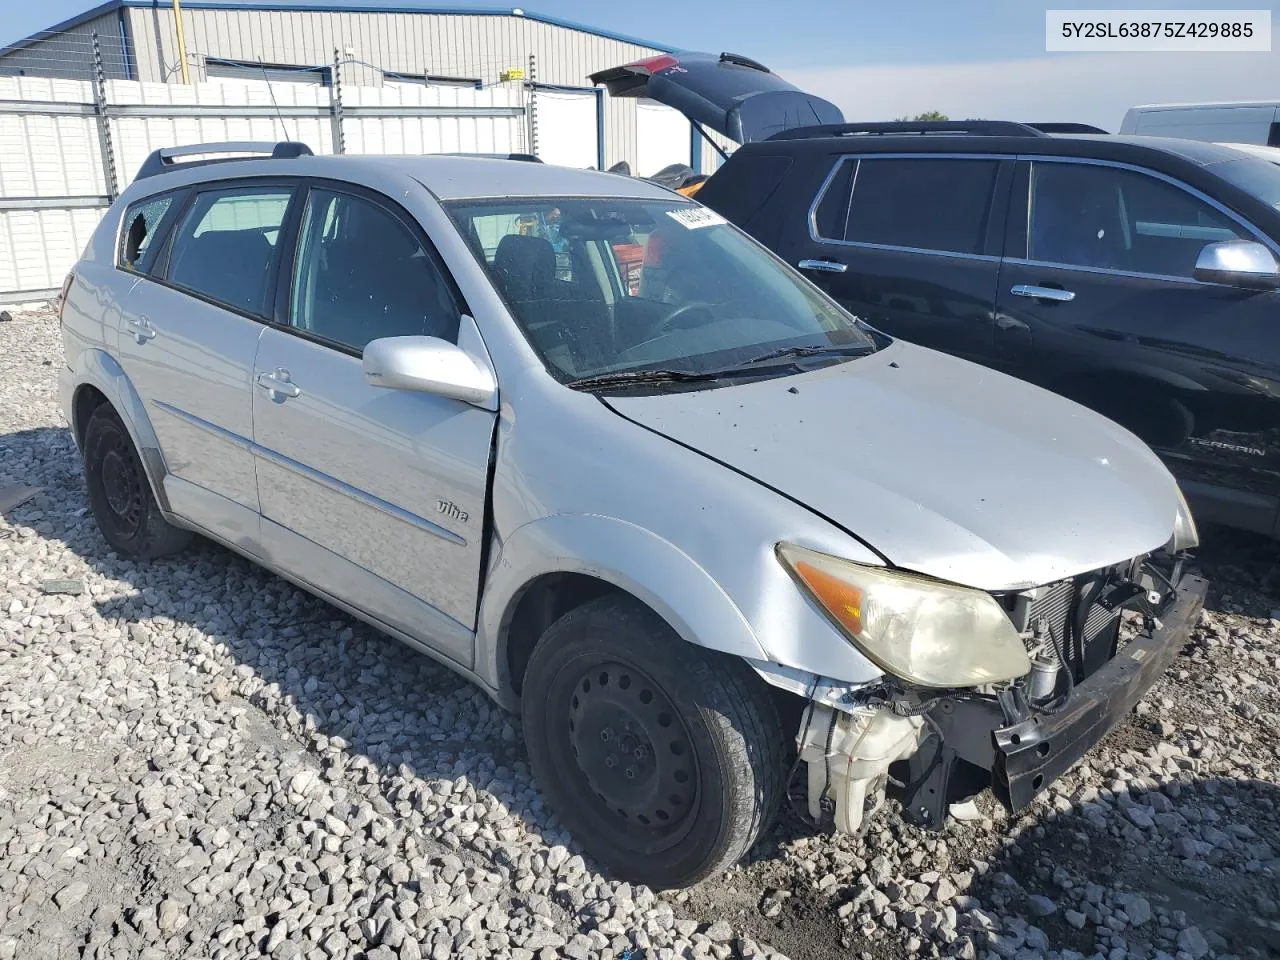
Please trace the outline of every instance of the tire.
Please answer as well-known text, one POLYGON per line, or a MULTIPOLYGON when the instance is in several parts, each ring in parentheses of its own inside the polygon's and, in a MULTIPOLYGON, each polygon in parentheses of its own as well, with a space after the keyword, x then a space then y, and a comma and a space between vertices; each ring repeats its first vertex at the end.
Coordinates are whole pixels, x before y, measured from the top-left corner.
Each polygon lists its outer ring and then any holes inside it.
POLYGON ((174 553, 186 547, 193 537, 191 532, 172 525, 162 515, 153 494, 141 461, 125 426, 111 406, 104 403, 93 410, 86 425, 83 446, 84 473, 90 506, 100 530, 110 546, 118 553, 140 559, 152 559, 174 553))
POLYGON ((592 857, 618 877, 664 890, 692 885, 738 862, 773 819, 785 787, 785 739, 773 700, 763 682, 739 659, 685 643, 659 616, 634 598, 612 595, 583 604, 552 624, 535 647, 524 679, 522 702, 524 733, 534 774, 552 809, 592 857))

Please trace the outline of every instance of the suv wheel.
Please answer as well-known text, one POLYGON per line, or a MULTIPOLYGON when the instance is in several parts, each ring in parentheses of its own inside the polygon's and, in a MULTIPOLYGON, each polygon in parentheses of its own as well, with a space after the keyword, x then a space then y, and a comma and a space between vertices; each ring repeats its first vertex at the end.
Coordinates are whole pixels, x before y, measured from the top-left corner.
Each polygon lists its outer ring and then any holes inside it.
POLYGON ((651 610, 632 598, 610 595, 572 610, 548 628, 533 652, 524 681, 522 704, 524 732, 535 776, 551 807, 588 852, 616 875, 660 889, 688 886, 731 866, 743 856, 775 814, 784 787, 786 742, 772 698, 761 680, 740 660, 685 643, 651 610))
POLYGON ((90 506, 103 536, 118 553, 142 559, 152 559, 181 550, 193 539, 191 532, 171 525, 163 517, 153 495, 142 464, 126 428, 114 410, 106 403, 92 411, 85 429, 83 448, 84 469, 90 506))

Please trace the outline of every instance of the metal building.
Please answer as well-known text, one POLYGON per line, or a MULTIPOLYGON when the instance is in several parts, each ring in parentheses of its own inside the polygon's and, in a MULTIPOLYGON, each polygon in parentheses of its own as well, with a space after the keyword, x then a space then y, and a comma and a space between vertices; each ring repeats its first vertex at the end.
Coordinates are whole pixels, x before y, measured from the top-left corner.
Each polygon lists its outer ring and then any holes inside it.
POLYGON ((535 152, 572 165, 606 167, 625 159, 636 173, 648 175, 670 162, 688 162, 696 170, 711 170, 716 154, 674 110, 629 99, 613 99, 587 79, 594 71, 669 51, 669 47, 521 10, 426 6, 409 0, 189 0, 171 5, 147 0, 109 0, 104 4, 0 50, 0 74, 90 80, 94 65, 89 46, 96 42, 105 78, 172 83, 205 83, 252 79, 286 83, 331 84, 383 87, 390 84, 480 86, 511 84, 525 90, 530 145, 535 152))

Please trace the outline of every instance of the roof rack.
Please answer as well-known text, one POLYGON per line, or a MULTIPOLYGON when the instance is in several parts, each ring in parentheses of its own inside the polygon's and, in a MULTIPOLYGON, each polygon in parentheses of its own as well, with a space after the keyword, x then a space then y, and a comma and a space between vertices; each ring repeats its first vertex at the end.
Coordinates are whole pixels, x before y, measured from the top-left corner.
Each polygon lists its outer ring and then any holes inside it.
POLYGON ((305 143, 291 141, 271 142, 257 142, 237 141, 233 142, 219 142, 163 148, 153 151, 143 163, 135 179, 141 179, 172 171, 211 163, 224 162, 242 158, 234 157, 221 157, 177 163, 175 158, 212 154, 237 154, 266 155, 275 159, 292 158, 314 154, 305 143))
POLYGON ((769 140, 792 140, 852 135, 956 135, 1038 137, 1046 135, 1031 125, 1008 121, 973 120, 969 121, 898 121, 820 125, 788 129, 773 135, 769 140))
POLYGON ((1034 122, 1024 124, 1045 134, 1110 134, 1107 130, 1089 124, 1074 122, 1034 122))

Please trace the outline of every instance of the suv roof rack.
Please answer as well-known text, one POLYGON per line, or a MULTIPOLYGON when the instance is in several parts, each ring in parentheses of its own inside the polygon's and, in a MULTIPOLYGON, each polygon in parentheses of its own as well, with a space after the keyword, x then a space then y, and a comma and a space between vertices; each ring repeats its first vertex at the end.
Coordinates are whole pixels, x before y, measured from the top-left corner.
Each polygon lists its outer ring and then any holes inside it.
POLYGON ((928 135, 932 134, 1028 137, 1038 137, 1046 135, 1032 125, 1008 121, 973 120, 969 121, 895 121, 822 125, 796 128, 785 130, 771 136, 769 140, 792 140, 853 135, 928 135))
POLYGON ((313 155, 313 151, 304 143, 291 141, 265 142, 236 141, 232 142, 219 142, 162 148, 153 151, 143 163, 135 179, 141 179, 172 171, 212 163, 225 162, 241 158, 233 157, 222 157, 175 163, 175 158, 208 154, 239 154, 264 155, 279 159, 313 155))
POLYGON ((1024 124, 1045 134, 1109 134, 1110 132, 1099 127, 1088 124, 1075 122, 1033 122, 1024 124))

